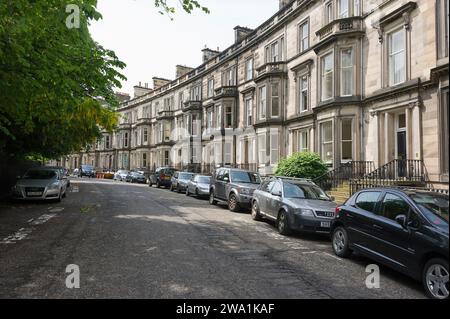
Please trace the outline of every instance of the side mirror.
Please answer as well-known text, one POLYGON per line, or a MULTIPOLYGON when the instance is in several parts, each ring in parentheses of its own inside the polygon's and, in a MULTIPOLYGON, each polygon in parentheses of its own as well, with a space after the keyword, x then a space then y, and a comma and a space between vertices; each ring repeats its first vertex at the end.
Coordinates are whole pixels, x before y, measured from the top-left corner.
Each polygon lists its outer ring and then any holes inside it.
POLYGON ((405 227, 406 223, 406 215, 399 215, 395 217, 395 221, 401 225, 401 226, 405 227))

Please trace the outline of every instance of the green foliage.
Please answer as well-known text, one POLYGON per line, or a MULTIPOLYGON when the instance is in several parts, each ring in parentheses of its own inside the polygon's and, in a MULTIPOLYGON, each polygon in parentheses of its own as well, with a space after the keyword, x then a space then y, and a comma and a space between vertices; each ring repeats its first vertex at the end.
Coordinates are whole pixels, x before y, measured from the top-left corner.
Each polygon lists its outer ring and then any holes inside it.
POLYGON ((296 153, 291 156, 291 157, 283 159, 278 163, 275 173, 276 175, 281 176, 300 178, 309 178, 313 179, 320 176, 324 174, 328 171, 327 166, 323 162, 318 154, 314 153, 306 152, 296 153))
MULTIPOLYGON (((178 0, 184 11, 190 14, 191 13, 196 9, 199 9, 208 15, 210 12, 208 8, 203 6, 198 2, 200 1, 192 0, 178 0)), ((170 18, 172 13, 173 15, 176 11, 175 7, 170 4, 170 0, 155 0, 155 5, 156 7, 161 9, 159 12, 162 14, 167 14, 170 18)))
POLYGON ((112 51, 105 49, 91 38, 88 27, 90 21, 100 19, 101 15, 95 10, 97 0, 1 0, 0 5, 0 153, 19 156, 34 154, 49 158, 53 158, 78 150, 95 141, 100 135, 101 127, 107 130, 112 130, 117 122, 117 116, 114 110, 117 105, 113 89, 120 86, 120 80, 126 78, 118 72, 125 67, 112 51), (69 29, 66 25, 67 14, 66 9, 67 4, 76 4, 80 9, 80 28, 69 29), (98 99, 106 101, 108 106, 101 105, 98 99))

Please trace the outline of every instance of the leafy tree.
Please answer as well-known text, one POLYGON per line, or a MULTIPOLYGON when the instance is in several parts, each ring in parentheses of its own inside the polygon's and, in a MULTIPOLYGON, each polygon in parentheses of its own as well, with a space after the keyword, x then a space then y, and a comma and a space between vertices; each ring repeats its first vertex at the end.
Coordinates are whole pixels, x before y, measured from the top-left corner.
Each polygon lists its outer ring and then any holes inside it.
POLYGON ((309 152, 303 152, 299 153, 295 153, 290 157, 282 159, 278 164, 275 173, 276 175, 289 177, 300 178, 309 178, 313 179, 320 176, 324 174, 328 171, 327 166, 323 162, 318 154, 309 152))
MULTIPOLYGON (((100 135, 101 128, 112 131, 117 123, 117 115, 114 110, 117 105, 113 89, 121 86, 120 81, 126 79, 120 72, 126 65, 117 58, 113 51, 106 49, 92 39, 88 29, 90 21, 101 19, 101 14, 96 10, 97 0, 0 0, 0 156, 22 157, 28 154, 39 154, 44 157, 55 158, 81 149, 94 142, 100 135), (66 24, 69 14, 66 10, 68 4, 79 6, 80 19, 79 28, 68 28, 66 24)), ((179 0, 184 11, 189 13, 198 8, 208 13, 207 9, 194 0, 179 0)), ((168 0, 155 0, 155 5, 168 14, 175 12, 168 0)))

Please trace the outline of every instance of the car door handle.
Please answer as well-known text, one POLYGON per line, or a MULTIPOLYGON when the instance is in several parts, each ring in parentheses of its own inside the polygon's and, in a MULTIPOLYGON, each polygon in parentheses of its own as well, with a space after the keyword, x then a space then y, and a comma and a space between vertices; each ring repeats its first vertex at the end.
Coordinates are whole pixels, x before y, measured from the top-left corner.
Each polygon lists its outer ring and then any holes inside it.
POLYGON ((376 224, 375 224, 371 226, 374 226, 372 227, 378 230, 383 230, 383 227, 380 226, 376 224))

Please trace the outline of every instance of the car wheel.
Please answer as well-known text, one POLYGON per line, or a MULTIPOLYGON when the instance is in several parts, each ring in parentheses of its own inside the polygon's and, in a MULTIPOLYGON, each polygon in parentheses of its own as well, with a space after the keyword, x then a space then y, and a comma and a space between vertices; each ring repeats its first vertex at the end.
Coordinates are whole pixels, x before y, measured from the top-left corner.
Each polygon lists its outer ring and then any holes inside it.
POLYGON ((159 188, 162 186, 160 184, 158 180, 156 183, 156 187, 159 188))
POLYGON ((170 187, 171 188, 169 188, 172 193, 174 190, 172 183, 170 187))
POLYGON ((259 209, 258 205, 256 201, 254 201, 252 205, 251 215, 253 220, 257 221, 261 221, 262 219, 262 217, 259 211, 259 209))
POLYGON ((342 258, 346 258, 350 256, 352 252, 349 247, 349 242, 347 232, 344 227, 340 226, 333 231, 332 240, 332 247, 334 252, 337 256, 342 258))
POLYGON ((217 202, 214 197, 214 192, 212 191, 210 192, 209 201, 210 205, 216 205, 217 203, 217 202))
POLYGON ((60 191, 58 198, 57 197, 56 202, 61 202, 62 200, 62 195, 60 191))
POLYGON ((178 185, 177 187, 177 192, 180 193, 181 193, 181 189, 178 185))
POLYGON ((228 202, 228 207, 230 211, 234 212, 238 212, 240 209, 237 199, 236 195, 234 194, 230 194, 228 202))
POLYGON ((187 195, 185 196, 190 196, 189 189, 187 186, 186 190, 185 194, 187 195))
POLYGON ((195 191, 195 196, 198 197, 199 197, 199 193, 197 188, 195 191))
POLYGON ((426 292, 429 297, 435 299, 449 299, 449 262, 441 258, 434 258, 429 261, 426 264, 423 271, 423 277, 422 279, 424 286, 426 292))
POLYGON ((149 187, 152 187, 153 185, 151 181, 149 183, 149 187))
POLYGON ((278 218, 277 223, 278 232, 282 235, 288 235, 292 232, 290 227, 289 224, 286 212, 282 210, 279 214, 278 218))

